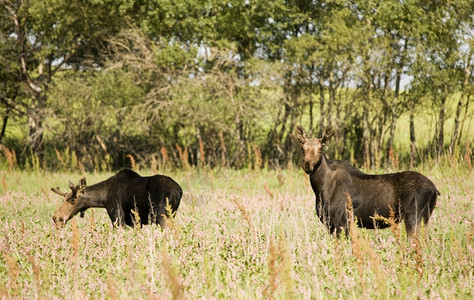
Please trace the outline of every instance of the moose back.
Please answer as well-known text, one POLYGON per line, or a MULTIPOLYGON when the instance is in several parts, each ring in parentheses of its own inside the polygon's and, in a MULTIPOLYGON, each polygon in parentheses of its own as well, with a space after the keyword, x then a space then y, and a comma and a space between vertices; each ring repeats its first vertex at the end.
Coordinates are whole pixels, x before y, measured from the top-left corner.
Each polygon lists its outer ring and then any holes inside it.
POLYGON ((396 222, 404 220, 407 233, 409 237, 418 237, 422 221, 427 224, 440 194, 433 183, 420 173, 409 171, 380 175, 369 175, 362 172, 345 161, 327 159, 322 151, 325 143, 335 135, 333 127, 328 127, 324 130, 321 138, 309 138, 302 126, 295 126, 295 133, 289 136, 301 145, 303 152, 303 170, 310 175, 310 181, 316 197, 316 212, 321 221, 327 226, 330 231, 339 234, 343 229, 347 234, 348 228, 346 205, 348 201, 348 194, 351 198, 353 213, 358 222, 359 226, 367 228, 382 228, 390 226, 385 222, 380 220, 377 216, 389 218, 392 210, 396 222))
POLYGON ((165 226, 165 216, 169 218, 168 204, 172 214, 178 209, 183 192, 180 186, 172 178, 161 175, 156 175, 148 177, 142 177, 132 170, 124 169, 108 179, 93 185, 87 187, 85 178, 80 179, 78 186, 69 182, 71 193, 63 193, 57 188, 50 189, 65 198, 63 203, 53 216, 54 223, 62 226, 79 212, 83 215, 84 211, 92 207, 99 207, 106 208, 108 214, 114 226, 122 226, 126 225, 130 226, 154 223, 159 224, 163 227, 165 226))

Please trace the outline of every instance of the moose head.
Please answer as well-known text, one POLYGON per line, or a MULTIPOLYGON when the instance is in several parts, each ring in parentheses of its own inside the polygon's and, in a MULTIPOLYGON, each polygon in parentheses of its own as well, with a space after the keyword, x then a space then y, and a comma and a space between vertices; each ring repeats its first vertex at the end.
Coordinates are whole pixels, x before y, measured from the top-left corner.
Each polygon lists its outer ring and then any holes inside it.
POLYGON ((84 206, 83 196, 84 190, 86 187, 86 179, 82 178, 76 186, 71 182, 69 182, 70 193, 60 192, 59 187, 51 188, 52 191, 64 197, 65 197, 63 204, 59 208, 54 214, 52 218, 55 224, 61 227, 63 226, 80 211, 82 217, 84 216, 84 212, 88 207, 84 206))
POLYGON ((303 167, 304 171, 308 174, 312 174, 314 168, 321 160, 322 154, 322 150, 326 142, 333 137, 336 133, 334 129, 330 126, 326 127, 323 131, 321 138, 310 138, 308 137, 304 128, 296 124, 295 129, 295 134, 290 134, 290 138, 300 144, 302 148, 303 152, 303 167))

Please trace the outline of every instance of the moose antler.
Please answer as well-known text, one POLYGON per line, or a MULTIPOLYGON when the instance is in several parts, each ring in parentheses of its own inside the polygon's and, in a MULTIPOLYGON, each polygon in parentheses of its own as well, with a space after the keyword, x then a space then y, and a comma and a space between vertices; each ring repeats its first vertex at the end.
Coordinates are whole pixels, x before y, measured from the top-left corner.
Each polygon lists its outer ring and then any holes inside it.
POLYGON ((62 193, 59 189, 59 187, 58 187, 54 188, 51 188, 51 192, 52 191, 62 196, 66 196, 68 194, 63 192, 62 193))

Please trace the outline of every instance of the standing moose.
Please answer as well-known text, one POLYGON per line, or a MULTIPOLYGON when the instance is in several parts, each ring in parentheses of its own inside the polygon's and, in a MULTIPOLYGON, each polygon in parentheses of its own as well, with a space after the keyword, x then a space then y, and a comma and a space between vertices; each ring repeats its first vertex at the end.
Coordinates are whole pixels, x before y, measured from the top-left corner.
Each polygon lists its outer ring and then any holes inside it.
POLYGON ((125 169, 106 180, 91 186, 86 186, 86 181, 83 177, 76 186, 69 181, 70 193, 63 193, 57 188, 50 188, 54 192, 65 197, 65 200, 60 208, 54 213, 53 218, 54 223, 62 226, 79 212, 83 215, 84 211, 92 207, 102 207, 106 209, 113 225, 128 226, 140 225, 153 223, 160 224, 163 229, 165 226, 165 216, 169 218, 169 213, 167 209, 167 204, 171 209, 172 214, 178 209, 182 195, 182 189, 172 178, 161 175, 156 175, 148 177, 143 177, 131 170, 125 169))
POLYGON ((335 134, 335 130, 330 126, 324 129, 321 138, 309 138, 302 126, 295 126, 295 133, 289 136, 301 145, 303 152, 303 169, 310 177, 311 185, 316 196, 316 211, 317 215, 330 231, 339 235, 343 229, 348 233, 346 206, 348 195, 351 197, 354 216, 357 220, 360 227, 371 228, 384 228, 390 226, 374 217, 379 216, 389 218, 392 209, 397 223, 404 219, 407 235, 412 238, 418 238, 422 220, 426 225, 440 194, 433 183, 427 178, 419 173, 411 171, 380 175, 369 175, 362 172, 345 161, 327 159, 322 151, 324 146, 335 134))

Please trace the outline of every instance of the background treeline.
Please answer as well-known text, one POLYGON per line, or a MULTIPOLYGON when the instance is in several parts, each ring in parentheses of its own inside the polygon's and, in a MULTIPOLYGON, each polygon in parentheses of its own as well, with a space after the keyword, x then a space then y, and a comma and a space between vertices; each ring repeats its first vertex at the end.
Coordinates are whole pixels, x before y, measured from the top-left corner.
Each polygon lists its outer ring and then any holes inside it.
POLYGON ((0 0, 0 80, 1 148, 10 166, 45 168, 83 168, 89 170, 115 169, 135 163, 152 167, 228 166, 236 168, 283 167, 294 160, 295 147, 287 137, 295 124, 303 124, 311 134, 317 135, 323 127, 330 124, 338 130, 338 137, 330 146, 330 157, 343 158, 367 167, 398 163, 399 159, 414 165, 425 157, 439 157, 447 152, 470 160, 472 110, 469 106, 474 90, 473 78, 474 54, 473 24, 474 0, 442 1, 421 0, 349 1, 327 0, 320 1, 214 0, 92 0, 76 1, 54 0, 0 0))

